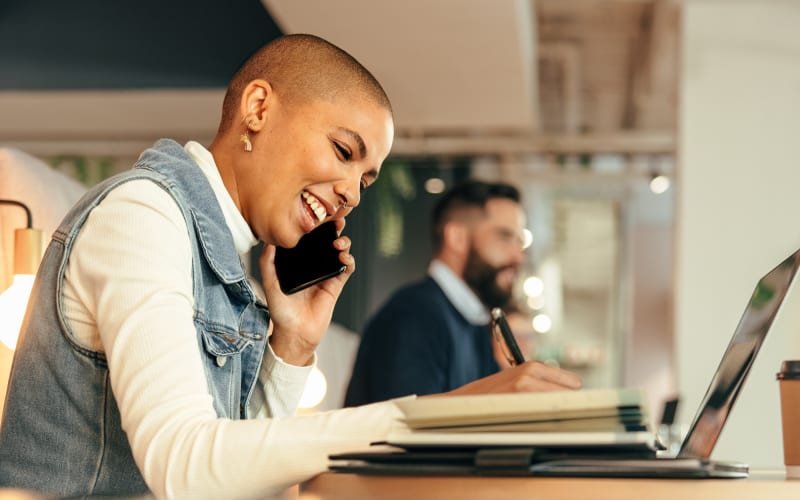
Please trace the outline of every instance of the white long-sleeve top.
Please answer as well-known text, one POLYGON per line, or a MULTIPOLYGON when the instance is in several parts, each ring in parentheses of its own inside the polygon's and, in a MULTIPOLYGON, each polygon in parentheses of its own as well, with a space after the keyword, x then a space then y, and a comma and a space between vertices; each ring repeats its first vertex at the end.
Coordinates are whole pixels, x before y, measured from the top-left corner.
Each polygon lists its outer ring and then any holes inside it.
MULTIPOLYGON (((302 417, 293 416, 311 366, 299 367, 287 364, 267 348, 259 375, 264 393, 252 398, 254 420, 235 421, 217 418, 206 382, 193 321, 191 246, 182 213, 170 195, 150 181, 139 180, 126 183, 111 192, 91 213, 76 240, 67 266, 62 296, 67 325, 81 344, 106 353, 113 391, 135 459, 149 488, 158 498, 251 498, 279 491, 327 469, 328 454, 365 448, 373 441, 384 439, 399 418, 399 410, 390 402, 302 417)), ((210 152, 192 141, 185 148, 205 173, 219 202, 239 252, 244 255, 257 241, 225 189, 210 152)))

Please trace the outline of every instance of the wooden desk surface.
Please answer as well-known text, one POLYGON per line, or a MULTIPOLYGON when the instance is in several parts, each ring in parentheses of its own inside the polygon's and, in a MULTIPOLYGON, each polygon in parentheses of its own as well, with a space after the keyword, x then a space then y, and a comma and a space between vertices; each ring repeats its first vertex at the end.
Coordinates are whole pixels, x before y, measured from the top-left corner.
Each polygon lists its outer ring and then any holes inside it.
POLYGON ((465 499, 516 499, 535 498, 539 500, 611 499, 618 500, 678 500, 683 499, 728 500, 745 499, 800 500, 800 480, 786 480, 782 471, 778 473, 753 474, 749 479, 721 480, 601 479, 591 478, 530 478, 508 477, 406 477, 374 476, 334 473, 321 474, 304 485, 298 497, 302 500, 358 499, 413 500, 452 498, 465 499))

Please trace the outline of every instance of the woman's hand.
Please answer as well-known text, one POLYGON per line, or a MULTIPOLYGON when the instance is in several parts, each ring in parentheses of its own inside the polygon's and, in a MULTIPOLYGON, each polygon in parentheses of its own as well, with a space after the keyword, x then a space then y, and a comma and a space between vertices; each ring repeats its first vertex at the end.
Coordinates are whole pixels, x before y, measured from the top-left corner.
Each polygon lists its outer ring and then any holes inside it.
MULTIPOLYGON (((272 245, 265 245, 259 260, 265 292, 273 326, 270 344, 275 354, 288 363, 303 366, 309 363, 331 320, 334 306, 340 295, 344 285, 355 270, 355 258, 350 254, 351 240, 346 236, 341 236, 332 243, 339 252, 340 262, 347 267, 343 273, 290 295, 285 295, 280 289, 274 263, 276 248, 272 245)), ((345 226, 345 219, 337 219, 335 224, 339 235, 345 226)))

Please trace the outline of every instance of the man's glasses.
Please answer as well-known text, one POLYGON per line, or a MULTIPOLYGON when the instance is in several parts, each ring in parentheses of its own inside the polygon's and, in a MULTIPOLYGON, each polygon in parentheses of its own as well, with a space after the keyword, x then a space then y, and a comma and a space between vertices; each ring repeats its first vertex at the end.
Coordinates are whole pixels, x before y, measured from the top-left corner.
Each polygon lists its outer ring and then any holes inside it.
POLYGON ((507 320, 503 312, 500 308, 496 307, 491 310, 491 326, 494 337, 501 349, 505 358, 511 366, 519 365, 525 362, 525 359, 508 324, 507 320))

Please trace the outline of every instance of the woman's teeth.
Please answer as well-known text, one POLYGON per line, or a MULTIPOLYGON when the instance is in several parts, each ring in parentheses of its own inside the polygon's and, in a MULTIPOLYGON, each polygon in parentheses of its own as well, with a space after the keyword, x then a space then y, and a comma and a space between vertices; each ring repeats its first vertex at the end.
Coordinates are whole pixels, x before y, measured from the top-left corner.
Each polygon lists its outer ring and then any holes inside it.
POLYGON ((305 191, 301 194, 304 200, 314 213, 320 223, 324 220, 327 215, 325 208, 321 204, 318 199, 309 193, 305 191))

